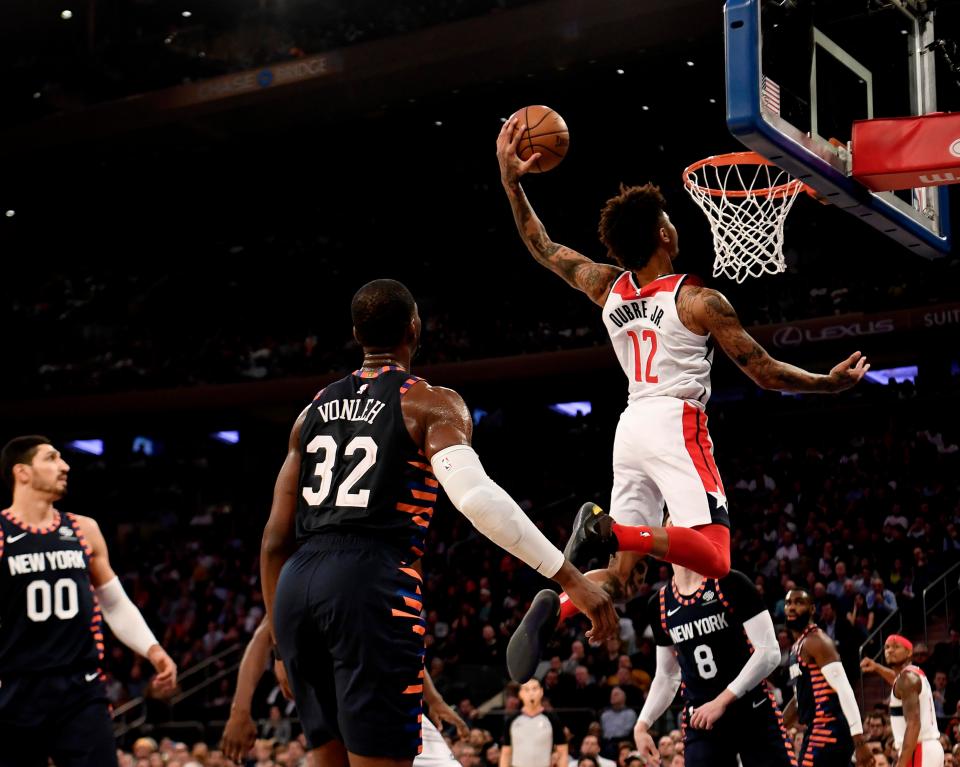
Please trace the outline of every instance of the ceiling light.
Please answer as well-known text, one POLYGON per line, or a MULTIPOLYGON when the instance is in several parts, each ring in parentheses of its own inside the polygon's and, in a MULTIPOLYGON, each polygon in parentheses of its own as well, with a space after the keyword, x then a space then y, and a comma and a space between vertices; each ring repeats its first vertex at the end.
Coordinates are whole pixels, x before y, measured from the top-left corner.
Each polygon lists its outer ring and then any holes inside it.
POLYGON ((622 69, 617 69, 616 72, 617 74, 622 75, 624 74, 624 70, 622 69))
POLYGON ((189 18, 192 16, 192 12, 188 10, 184 10, 181 14, 183 18, 189 18))
POLYGON ((71 10, 67 9, 62 11, 60 15, 61 19, 68 20, 72 19, 73 15, 71 10))
POLYGON ((11 218, 15 216, 15 210, 11 209, 7 209, 9 210, 6 210, 5 214, 7 218, 11 218))

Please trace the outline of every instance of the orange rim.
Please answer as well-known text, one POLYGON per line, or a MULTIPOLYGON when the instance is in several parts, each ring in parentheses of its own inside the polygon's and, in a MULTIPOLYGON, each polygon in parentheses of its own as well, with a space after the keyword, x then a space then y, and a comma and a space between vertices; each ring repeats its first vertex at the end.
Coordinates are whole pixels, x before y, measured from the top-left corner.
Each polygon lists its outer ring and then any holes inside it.
POLYGON ((716 189, 698 184, 694 175, 697 171, 706 166, 717 167, 726 167, 732 165, 749 165, 776 166, 766 158, 753 151, 744 151, 711 156, 690 165, 683 172, 684 183, 687 187, 715 197, 723 197, 744 198, 752 195, 760 197, 782 197, 795 194, 799 188, 811 196, 816 196, 816 191, 796 178, 786 183, 772 187, 766 187, 750 190, 730 190, 716 189))

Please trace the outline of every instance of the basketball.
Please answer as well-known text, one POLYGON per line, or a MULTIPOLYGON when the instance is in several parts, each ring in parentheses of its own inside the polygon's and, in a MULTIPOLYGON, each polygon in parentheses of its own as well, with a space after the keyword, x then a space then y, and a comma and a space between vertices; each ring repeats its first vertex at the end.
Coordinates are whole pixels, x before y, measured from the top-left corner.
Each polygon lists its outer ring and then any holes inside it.
POLYGON ((517 117, 521 124, 527 126, 519 142, 517 152, 521 160, 527 160, 535 153, 539 152, 542 156, 531 167, 530 172, 542 173, 553 169, 562 161, 569 147, 569 131, 563 118, 554 110, 542 105, 532 105, 519 110, 511 117, 517 117))

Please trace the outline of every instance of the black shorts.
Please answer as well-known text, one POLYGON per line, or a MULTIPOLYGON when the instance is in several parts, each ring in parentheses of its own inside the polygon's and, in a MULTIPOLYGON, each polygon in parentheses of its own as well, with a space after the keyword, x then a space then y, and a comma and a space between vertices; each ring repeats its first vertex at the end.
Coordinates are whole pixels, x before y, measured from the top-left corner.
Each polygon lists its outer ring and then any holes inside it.
POLYGON ((96 671, 65 674, 31 675, 2 678, 0 685, 0 767, 47 767, 50 757, 58 767, 103 767, 117 764, 117 751, 106 691, 96 671))
POLYGON ((831 718, 830 721, 819 722, 815 720, 812 726, 807 728, 801 747, 799 763, 808 767, 849 767, 854 754, 855 748, 847 723, 844 719, 831 718))
POLYGON ((424 653, 421 585, 419 574, 405 566, 403 554, 381 542, 355 536, 323 534, 309 539, 283 567, 277 589, 273 618, 280 653, 286 667, 309 748, 316 748, 333 739, 341 740, 349 752, 365 757, 413 758, 420 752, 424 653))
POLYGON ((686 767, 737 767, 739 757, 743 767, 797 767, 797 762, 787 734, 782 723, 782 716, 773 697, 761 686, 730 705, 711 730, 695 729, 689 726, 690 706, 685 707, 683 714, 684 732, 684 755, 686 767))

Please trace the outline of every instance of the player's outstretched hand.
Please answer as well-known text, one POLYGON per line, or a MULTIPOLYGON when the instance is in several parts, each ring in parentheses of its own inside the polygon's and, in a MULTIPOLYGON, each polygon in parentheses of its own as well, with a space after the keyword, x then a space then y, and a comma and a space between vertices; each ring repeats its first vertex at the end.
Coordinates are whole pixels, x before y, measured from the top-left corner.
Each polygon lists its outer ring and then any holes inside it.
POLYGON ((601 643, 611 638, 618 638, 620 630, 619 621, 611 596, 597 583, 587 578, 567 560, 555 577, 575 606, 589 618, 593 627, 585 633, 587 638, 595 643, 601 643))
POLYGON ((634 736, 637 748, 645 764, 660 764, 661 758, 659 751, 652 737, 645 727, 638 721, 634 729, 634 736))
POLYGON ((442 732, 444 722, 454 725, 460 739, 464 739, 468 738, 470 731, 464 720, 442 699, 429 704, 429 717, 438 730, 442 732))
POLYGON ((500 167, 502 181, 506 183, 515 181, 529 170, 540 157, 541 153, 534 153, 525 161, 521 160, 517 153, 517 146, 527 126, 521 123, 517 117, 512 117, 505 122, 499 134, 497 141, 497 156, 500 167))
POLYGON ((257 729, 249 711, 244 711, 231 709, 230 715, 224 730, 220 746, 225 756, 234 762, 241 763, 246 755, 255 744, 257 733, 257 729))
POLYGON ((285 667, 282 660, 277 659, 274 663, 274 674, 283 696, 289 701, 294 701, 294 696, 290 687, 288 678, 285 667))
POLYGON ((845 360, 832 368, 829 375, 832 385, 832 391, 839 392, 851 388, 861 381, 870 368, 866 357, 858 350, 845 360))
POLYGON ((174 661, 159 644, 152 646, 147 652, 147 658, 153 666, 157 673, 153 680, 152 685, 156 693, 162 697, 171 694, 177 685, 177 667, 174 661))

